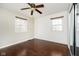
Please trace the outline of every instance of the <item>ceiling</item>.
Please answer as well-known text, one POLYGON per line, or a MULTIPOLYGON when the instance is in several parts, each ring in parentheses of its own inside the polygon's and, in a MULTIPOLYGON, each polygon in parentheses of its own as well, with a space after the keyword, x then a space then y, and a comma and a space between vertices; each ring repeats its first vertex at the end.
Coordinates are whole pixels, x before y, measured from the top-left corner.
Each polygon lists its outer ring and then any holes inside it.
MULTIPOLYGON (((33 16, 38 17, 47 15, 59 12, 63 11, 68 10, 70 4, 68 3, 43 3, 44 5, 44 8, 40 8, 38 9, 44 13, 42 14, 40 14, 36 12, 35 11, 33 16)), ((24 15, 28 15, 31 16, 30 13, 31 10, 19 10, 22 8, 29 7, 29 5, 25 3, 0 3, 0 7, 1 7, 5 8, 14 12, 20 13, 24 15)), ((42 3, 41 3, 37 4, 36 2, 37 5, 42 4, 42 3)))

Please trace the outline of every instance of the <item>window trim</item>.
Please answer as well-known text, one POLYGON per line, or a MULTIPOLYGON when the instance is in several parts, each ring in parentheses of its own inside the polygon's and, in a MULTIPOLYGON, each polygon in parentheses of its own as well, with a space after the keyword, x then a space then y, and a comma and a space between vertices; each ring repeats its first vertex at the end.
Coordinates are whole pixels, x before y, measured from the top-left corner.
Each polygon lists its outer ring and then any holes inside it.
POLYGON ((24 20, 28 20, 22 17, 15 16, 16 18, 24 20))
POLYGON ((60 18, 63 18, 65 16, 58 16, 60 17, 49 18, 52 20, 60 18))

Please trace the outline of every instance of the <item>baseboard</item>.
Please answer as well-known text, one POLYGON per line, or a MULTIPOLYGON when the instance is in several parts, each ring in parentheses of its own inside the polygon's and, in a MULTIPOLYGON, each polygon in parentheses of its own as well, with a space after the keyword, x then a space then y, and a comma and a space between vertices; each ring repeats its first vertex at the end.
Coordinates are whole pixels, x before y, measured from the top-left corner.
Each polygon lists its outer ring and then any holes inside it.
POLYGON ((27 40, 20 41, 7 45, 0 47, 0 49, 1 49, 14 45, 24 42, 30 40, 35 39, 47 41, 53 43, 51 42, 55 43, 66 46, 68 47, 68 45, 67 44, 63 44, 58 42, 55 42, 43 39, 35 38, 31 38, 29 39, 25 39, 27 40))
POLYGON ((0 47, 0 49, 1 49, 14 45, 27 41, 32 39, 34 38, 28 38, 30 39, 25 39, 21 41, 16 42, 14 43, 3 46, 0 47))
POLYGON ((49 40, 39 38, 35 38, 33 39, 37 39, 46 41, 55 43, 63 45, 66 45, 68 48, 68 45, 66 44, 61 43, 49 40))
POLYGON ((21 42, 21 43, 18 43, 13 45, 10 45, 9 47, 6 47, 1 50, 0 50, 0 54, 2 56, 4 55, 4 56, 17 56, 18 55, 19 56, 20 55, 21 56, 22 55, 23 56, 24 55, 24 56, 54 56, 55 54, 56 56, 58 55, 58 56, 70 56, 70 54, 66 44, 66 46, 62 44, 56 43, 56 42, 51 42, 51 41, 43 40, 43 39, 37 39, 37 38, 34 38, 27 41, 21 42), (27 52, 27 51, 29 51, 27 52), (22 52, 24 52, 22 53, 22 52), (19 55, 18 54, 19 54, 19 55))

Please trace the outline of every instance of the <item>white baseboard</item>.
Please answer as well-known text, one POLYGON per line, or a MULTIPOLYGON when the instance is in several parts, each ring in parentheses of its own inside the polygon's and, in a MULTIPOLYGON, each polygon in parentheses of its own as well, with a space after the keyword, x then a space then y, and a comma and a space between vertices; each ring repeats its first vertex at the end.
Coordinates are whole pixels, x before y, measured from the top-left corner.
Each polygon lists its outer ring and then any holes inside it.
POLYGON ((19 41, 18 41, 14 43, 8 44, 4 46, 1 46, 0 49, 13 45, 21 43, 32 39, 34 38, 28 38, 30 39, 26 39, 19 41))

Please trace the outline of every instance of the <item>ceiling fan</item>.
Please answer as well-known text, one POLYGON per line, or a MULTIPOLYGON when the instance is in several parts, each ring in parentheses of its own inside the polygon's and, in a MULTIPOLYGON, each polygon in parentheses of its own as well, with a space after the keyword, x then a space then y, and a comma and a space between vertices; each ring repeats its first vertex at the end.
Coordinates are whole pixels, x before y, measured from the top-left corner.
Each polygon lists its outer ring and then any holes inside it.
POLYGON ((31 7, 23 8, 21 10, 31 9, 31 15, 33 15, 34 11, 36 11, 41 14, 43 13, 36 8, 43 8, 45 6, 43 4, 37 5, 36 5, 33 3, 29 3, 27 4, 31 7))

